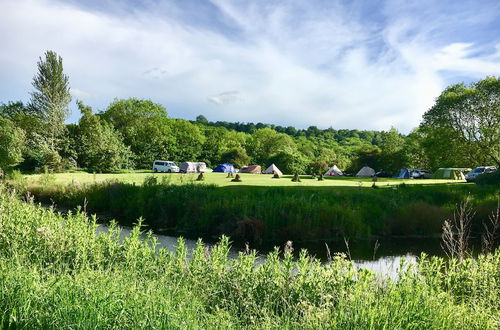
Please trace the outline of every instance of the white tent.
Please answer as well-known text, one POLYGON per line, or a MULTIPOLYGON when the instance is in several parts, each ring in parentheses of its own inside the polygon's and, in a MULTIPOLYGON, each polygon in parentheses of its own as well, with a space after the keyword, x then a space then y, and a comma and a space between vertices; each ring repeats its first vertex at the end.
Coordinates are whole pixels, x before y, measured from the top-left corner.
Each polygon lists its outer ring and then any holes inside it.
POLYGON ((267 174, 278 174, 280 176, 284 174, 279 170, 275 164, 272 164, 262 173, 267 174))
POLYGON ((371 177, 375 175, 375 170, 367 166, 364 166, 356 175, 356 177, 371 177))
POLYGON ((343 174, 341 170, 335 165, 334 165, 326 172, 325 172, 324 176, 342 176, 343 174))
POLYGON ((185 162, 179 165, 179 167, 181 172, 186 173, 198 173, 205 172, 206 170, 206 164, 203 162, 185 162))

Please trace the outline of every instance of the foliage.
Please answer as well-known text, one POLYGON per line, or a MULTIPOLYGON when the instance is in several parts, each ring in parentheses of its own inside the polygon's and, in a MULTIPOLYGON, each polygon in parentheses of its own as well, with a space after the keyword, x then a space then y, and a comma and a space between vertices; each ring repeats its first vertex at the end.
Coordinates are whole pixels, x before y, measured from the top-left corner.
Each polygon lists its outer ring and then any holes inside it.
POLYGON ((34 78, 32 84, 35 89, 31 94, 31 99, 29 109, 45 123, 43 132, 41 132, 45 137, 51 150, 56 152, 57 148, 57 140, 62 134, 65 128, 64 123, 69 113, 68 106, 71 100, 70 89, 68 85, 68 76, 63 73, 63 69, 62 58, 52 51, 46 51, 44 59, 40 58, 37 64, 38 72, 34 78))
POLYGON ((480 174, 475 180, 475 183, 479 185, 495 185, 500 186, 500 170, 497 170, 493 172, 480 174))
MULTIPOLYGON (((443 130, 448 133, 441 137, 442 142, 455 145, 464 150, 464 154, 469 156, 469 166, 484 165, 484 163, 494 162, 500 167, 500 128, 500 78, 488 77, 480 81, 473 83, 468 86, 464 84, 458 84, 447 87, 438 98, 435 105, 428 111, 424 115, 421 127, 431 135, 436 134, 436 130, 443 130)), ((426 146, 431 150, 438 145, 434 144, 426 146)), ((457 166, 460 164, 452 164, 457 166)))
POLYGON ((248 165, 250 162, 250 158, 246 153, 245 149, 241 148, 235 148, 223 153, 220 157, 221 163, 230 163, 234 165, 235 167, 239 168, 248 165))
POLYGON ((189 251, 181 237, 174 252, 159 247, 153 235, 141 232, 141 220, 127 236, 113 222, 107 230, 99 233, 95 218, 89 219, 82 213, 70 213, 66 216, 30 203, 26 204, 2 191, 0 195, 0 288, 0 320, 2 328, 232 328, 322 328, 341 329, 364 328, 387 328, 452 329, 463 328, 496 329, 500 321, 498 314, 498 279, 500 275, 500 251, 459 262, 422 256, 416 265, 402 264, 395 280, 380 279, 367 269, 358 269, 343 256, 333 256, 330 262, 323 264, 303 251, 298 259, 293 259, 289 245, 284 253, 277 248, 263 259, 253 251, 241 253, 235 258, 229 257, 230 247, 227 237, 211 247, 199 241, 194 250, 189 251))
POLYGON ((151 167, 152 162, 156 159, 174 159, 174 150, 171 149, 176 145, 173 129, 170 124, 166 109, 161 105, 148 100, 141 100, 133 98, 127 99, 116 99, 108 106, 107 110, 100 115, 103 119, 112 124, 115 129, 123 136, 124 142, 129 147, 133 154, 133 160, 136 167, 142 169, 151 167))
POLYGON ((324 174, 330 167, 329 163, 325 160, 318 160, 311 163, 310 168, 310 172, 313 173, 320 174, 324 174))
POLYGON ((280 242, 284 240, 331 240, 346 237, 369 238, 373 236, 410 235, 439 236, 444 218, 455 205, 469 195, 473 196, 474 207, 487 210, 474 219, 473 227, 477 232, 482 230, 481 220, 495 207, 490 199, 500 193, 497 186, 461 185, 413 185, 385 187, 380 184, 381 189, 361 189, 354 187, 328 187, 329 178, 319 182, 302 177, 301 189, 297 189, 288 177, 284 180, 273 180, 267 176, 268 186, 249 186, 252 175, 246 175, 244 187, 206 185, 189 182, 181 185, 163 184, 144 186, 109 181, 95 184, 41 187, 35 184, 28 187, 37 200, 73 208, 87 201, 87 209, 92 212, 104 212, 120 221, 123 225, 130 225, 139 217, 144 217, 144 223, 154 230, 168 228, 172 232, 177 232, 190 237, 211 237, 223 234, 233 236, 238 221, 247 218, 257 219, 265 228, 260 239, 264 242, 280 242), (317 183, 320 187, 302 187, 305 181, 317 183), (290 186, 270 186, 271 184, 287 181, 290 186))
POLYGON ((25 134, 23 130, 15 126, 13 122, 6 118, 0 117, 0 169, 7 170, 14 166, 18 164, 23 160, 22 153, 24 147, 25 139, 25 134))
POLYGON ((248 142, 247 149, 248 150, 253 162, 257 164, 263 164, 271 162, 269 158, 281 152, 292 154, 297 153, 297 148, 295 143, 291 137, 285 134, 277 132, 269 128, 263 128, 255 131, 248 142))
POLYGON ((179 162, 184 161, 195 161, 200 157, 204 143, 205 138, 200 128, 196 125, 184 120, 174 119, 169 122, 175 139, 171 147, 172 159, 179 162))
POLYGON ((281 170, 285 173, 293 173, 306 174, 309 163, 308 159, 307 159, 298 152, 292 153, 282 151, 275 154, 268 159, 268 163, 269 165, 273 163, 281 170))
POLYGON ((129 167, 131 157, 131 153, 128 147, 124 145, 122 138, 116 130, 108 123, 104 121, 98 116, 94 115, 91 108, 78 101, 78 106, 82 114, 82 116, 79 122, 77 135, 78 147, 79 161, 81 165, 91 171, 106 172, 127 168, 129 167))
POLYGON ((376 146, 370 147, 362 147, 357 150, 355 154, 355 157, 352 162, 350 167, 347 170, 348 172, 355 173, 364 166, 368 166, 372 168, 376 171, 381 170, 383 165, 381 161, 382 155, 382 150, 376 146))

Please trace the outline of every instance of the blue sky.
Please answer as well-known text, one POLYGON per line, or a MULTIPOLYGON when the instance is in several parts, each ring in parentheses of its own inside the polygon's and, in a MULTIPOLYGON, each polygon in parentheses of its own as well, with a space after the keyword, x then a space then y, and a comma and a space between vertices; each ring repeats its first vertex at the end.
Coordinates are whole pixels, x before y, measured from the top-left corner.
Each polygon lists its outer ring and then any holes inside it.
POLYGON ((304 128, 308 126, 386 130, 393 126, 405 133, 417 126, 423 113, 430 107, 443 88, 452 83, 476 81, 490 75, 500 76, 500 1, 312 1, 232 1, 228 0, 120 1, 0 0, 0 102, 19 100, 28 101, 37 60, 47 50, 53 50, 62 56, 73 96, 71 122, 80 118, 74 102, 77 98, 102 111, 115 98, 147 98, 164 105, 172 117, 192 119, 201 113, 211 120, 263 122, 304 128))

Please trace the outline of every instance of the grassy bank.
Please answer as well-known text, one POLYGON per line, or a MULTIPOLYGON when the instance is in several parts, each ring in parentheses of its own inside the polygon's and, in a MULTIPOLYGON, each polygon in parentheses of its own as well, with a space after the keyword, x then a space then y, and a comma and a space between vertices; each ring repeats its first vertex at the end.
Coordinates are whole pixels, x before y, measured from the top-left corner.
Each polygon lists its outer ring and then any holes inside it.
POLYGON ((140 217, 144 217, 144 224, 156 231, 195 237, 213 238, 225 234, 239 242, 250 241, 253 245, 265 242, 282 242, 288 240, 331 240, 343 237, 364 238, 376 236, 440 236, 443 221, 451 216, 456 204, 469 197, 477 212, 473 222, 473 231, 480 232, 483 222, 496 207, 500 189, 493 186, 479 186, 466 184, 444 185, 402 185, 378 188, 348 187, 265 187, 241 185, 221 187, 188 183, 183 185, 163 184, 152 179, 141 185, 112 181, 93 184, 77 184, 61 185, 53 183, 30 185, 29 189, 39 201, 72 208, 80 206, 91 212, 103 213, 117 219, 121 224, 131 225, 140 217))
POLYGON ((155 251, 154 240, 141 241, 138 227, 121 243, 116 229, 96 235, 96 223, 81 214, 70 214, 64 217, 50 210, 24 202, 0 189, 0 328, 73 328, 77 329, 100 328, 284 328, 385 328, 446 329, 469 328, 493 329, 499 326, 500 249, 493 255, 458 263, 454 260, 447 264, 440 258, 422 258, 417 266, 400 272, 398 281, 380 280, 367 270, 356 271, 350 262, 339 256, 324 266, 304 253, 295 262, 289 253, 270 253, 261 266, 255 267, 255 253, 242 254, 236 259, 227 259, 228 243, 225 238, 216 246, 207 248, 200 242, 191 259, 186 259, 186 250, 181 239, 175 254, 162 249, 155 251))

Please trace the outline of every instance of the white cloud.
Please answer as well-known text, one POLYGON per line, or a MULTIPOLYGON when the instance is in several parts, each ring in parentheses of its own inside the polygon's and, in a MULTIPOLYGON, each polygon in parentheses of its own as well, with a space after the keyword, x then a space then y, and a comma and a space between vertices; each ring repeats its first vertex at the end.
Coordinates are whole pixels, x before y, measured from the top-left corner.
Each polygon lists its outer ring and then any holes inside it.
POLYGON ((387 22, 378 26, 363 21, 349 8, 335 2, 328 8, 313 7, 307 2, 291 2, 276 4, 249 2, 244 5, 221 0, 211 1, 219 9, 222 22, 231 27, 232 32, 206 28, 178 19, 179 8, 171 4, 168 11, 136 10, 126 15, 93 11, 51 0, 8 0, 0 2, 0 42, 3 48, 0 54, 0 101, 13 100, 24 92, 27 98, 37 59, 48 49, 54 50, 62 56, 74 95, 101 109, 116 97, 133 97, 148 98, 165 105, 173 117, 193 118, 201 113, 211 120, 256 121, 286 125, 370 129, 387 129, 392 125, 405 132, 417 125, 421 117, 448 82, 440 74, 444 70, 478 79, 488 74, 500 75, 500 55, 497 39, 495 51, 474 57, 483 47, 470 42, 436 42, 434 35, 442 26, 441 18, 423 24, 395 4, 388 4, 385 13, 387 22))
POLYGON ((227 105, 232 104, 243 101, 238 91, 225 91, 227 92, 220 93, 209 97, 208 100, 213 103, 217 105, 227 105))

